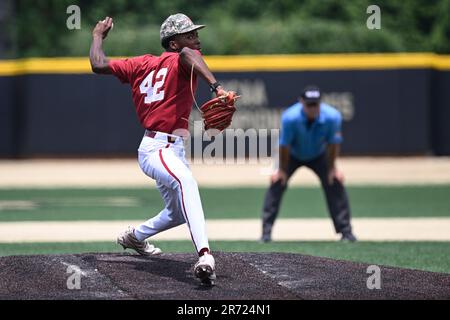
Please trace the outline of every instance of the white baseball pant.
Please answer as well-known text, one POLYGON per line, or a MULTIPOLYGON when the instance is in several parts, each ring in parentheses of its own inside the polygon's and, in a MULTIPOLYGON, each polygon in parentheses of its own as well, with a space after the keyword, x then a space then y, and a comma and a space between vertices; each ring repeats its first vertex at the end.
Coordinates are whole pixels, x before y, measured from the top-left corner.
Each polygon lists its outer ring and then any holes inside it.
POLYGON ((135 236, 141 241, 158 233, 182 224, 186 222, 189 229, 192 240, 197 252, 205 248, 209 249, 205 220, 197 184, 193 176, 185 157, 184 143, 182 138, 156 131, 156 135, 152 138, 145 135, 138 149, 138 156, 139 164, 144 173, 156 181, 158 189, 165 203, 165 208, 159 214, 143 223, 135 228, 135 236), (168 143, 168 136, 176 138, 174 143, 168 143))

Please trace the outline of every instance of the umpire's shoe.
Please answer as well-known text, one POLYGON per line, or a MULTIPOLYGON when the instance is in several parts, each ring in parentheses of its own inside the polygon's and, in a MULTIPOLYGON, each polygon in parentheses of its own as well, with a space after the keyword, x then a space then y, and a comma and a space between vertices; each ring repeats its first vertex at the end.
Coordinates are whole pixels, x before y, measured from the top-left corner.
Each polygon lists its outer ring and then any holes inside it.
POLYGON ((350 232, 346 232, 342 233, 341 242, 356 242, 357 240, 357 239, 351 231, 350 232))
POLYGON ((267 243, 272 241, 271 235, 272 231, 272 224, 267 223, 263 223, 263 228, 262 235, 260 239, 260 242, 263 243, 267 243))
POLYGON ((263 243, 267 243, 272 241, 271 236, 270 234, 263 234, 261 238, 260 237, 260 242, 263 243))
POLYGON ((201 282, 202 285, 209 286, 213 286, 215 283, 216 278, 215 269, 215 262, 214 258, 211 254, 207 253, 206 253, 200 257, 198 262, 195 264, 194 269, 194 273, 195 277, 199 278, 201 282))
POLYGON ((147 241, 139 241, 136 237, 134 233, 134 228, 129 227, 126 231, 119 235, 117 239, 117 243, 121 245, 125 249, 129 248, 134 250, 141 255, 146 256, 158 255, 162 252, 161 249, 149 244, 147 241))

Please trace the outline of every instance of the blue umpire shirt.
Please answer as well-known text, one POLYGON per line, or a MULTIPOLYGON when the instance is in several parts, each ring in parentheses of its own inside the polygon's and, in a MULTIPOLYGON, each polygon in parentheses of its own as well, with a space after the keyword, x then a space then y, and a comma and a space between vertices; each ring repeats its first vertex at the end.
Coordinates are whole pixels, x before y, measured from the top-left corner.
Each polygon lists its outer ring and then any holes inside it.
POLYGON ((325 103, 320 103, 320 114, 309 127, 307 117, 303 109, 303 105, 299 102, 283 111, 280 138, 280 146, 290 146, 290 155, 301 161, 308 161, 313 159, 325 152, 327 144, 340 144, 343 140, 341 130, 342 117, 339 111, 325 103))

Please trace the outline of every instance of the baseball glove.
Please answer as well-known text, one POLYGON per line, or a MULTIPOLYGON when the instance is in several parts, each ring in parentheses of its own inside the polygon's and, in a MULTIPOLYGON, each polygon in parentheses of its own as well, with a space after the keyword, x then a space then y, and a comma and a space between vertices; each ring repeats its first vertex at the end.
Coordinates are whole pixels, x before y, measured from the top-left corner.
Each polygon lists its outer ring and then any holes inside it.
POLYGON ((200 108, 204 122, 205 130, 214 129, 219 130, 220 132, 229 127, 232 121, 233 114, 236 110, 235 105, 234 107, 235 101, 239 98, 234 91, 230 91, 225 94, 212 99, 203 104, 200 108))

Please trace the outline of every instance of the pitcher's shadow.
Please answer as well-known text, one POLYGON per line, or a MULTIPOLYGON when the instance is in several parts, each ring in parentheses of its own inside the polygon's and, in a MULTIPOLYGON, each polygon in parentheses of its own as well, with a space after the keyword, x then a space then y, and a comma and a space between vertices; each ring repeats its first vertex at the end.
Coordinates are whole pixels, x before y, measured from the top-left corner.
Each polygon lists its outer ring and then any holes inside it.
POLYGON ((148 257, 144 257, 139 255, 127 254, 126 256, 132 257, 134 260, 124 261, 106 261, 109 263, 117 263, 130 265, 134 267, 134 270, 150 273, 159 277, 169 277, 179 282, 182 282, 197 288, 195 290, 206 291, 211 290, 214 286, 205 286, 201 284, 199 280, 194 277, 192 269, 195 262, 188 262, 169 259, 162 256, 148 257), (164 266, 164 269, 160 266, 164 266))

